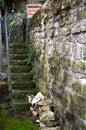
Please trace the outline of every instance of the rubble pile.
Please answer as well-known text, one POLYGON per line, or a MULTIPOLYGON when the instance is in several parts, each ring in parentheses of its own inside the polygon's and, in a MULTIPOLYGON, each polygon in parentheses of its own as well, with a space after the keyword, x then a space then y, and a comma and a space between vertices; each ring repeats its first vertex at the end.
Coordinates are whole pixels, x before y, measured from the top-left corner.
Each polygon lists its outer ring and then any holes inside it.
POLYGON ((28 96, 28 100, 31 105, 30 109, 34 117, 38 117, 38 120, 37 118, 36 123, 38 123, 40 127, 40 130, 60 130, 60 125, 59 127, 58 122, 55 118, 54 112, 51 110, 51 100, 46 97, 44 97, 44 95, 40 92, 38 92, 35 97, 34 95, 28 96))

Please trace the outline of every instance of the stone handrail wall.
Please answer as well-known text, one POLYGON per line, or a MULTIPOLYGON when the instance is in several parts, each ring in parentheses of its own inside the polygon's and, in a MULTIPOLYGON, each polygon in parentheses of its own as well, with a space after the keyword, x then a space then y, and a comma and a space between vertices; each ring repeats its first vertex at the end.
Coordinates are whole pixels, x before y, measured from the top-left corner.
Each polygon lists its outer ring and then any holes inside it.
POLYGON ((28 29, 29 29, 30 40, 32 43, 34 48, 35 54, 35 59, 34 63, 37 81, 37 85, 42 93, 52 100, 53 108, 54 111, 57 119, 59 120, 61 127, 62 130, 85 130, 86 128, 86 1, 84 0, 48 0, 43 6, 41 10, 36 13, 34 17, 29 21, 28 29))

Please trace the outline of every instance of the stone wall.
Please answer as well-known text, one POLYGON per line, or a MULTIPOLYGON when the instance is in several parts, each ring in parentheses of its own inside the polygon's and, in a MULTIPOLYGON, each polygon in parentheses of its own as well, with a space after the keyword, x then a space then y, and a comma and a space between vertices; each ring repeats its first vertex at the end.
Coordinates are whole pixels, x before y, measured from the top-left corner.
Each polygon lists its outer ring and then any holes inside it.
POLYGON ((48 0, 43 6, 41 10, 37 13, 35 15, 30 21, 28 26, 29 30, 30 40, 31 40, 34 47, 35 55, 35 59, 34 63, 36 75, 37 85, 42 93, 52 100, 53 109, 55 113, 56 117, 59 121, 61 126, 61 130, 85 130, 86 128, 86 1, 84 0, 48 0))

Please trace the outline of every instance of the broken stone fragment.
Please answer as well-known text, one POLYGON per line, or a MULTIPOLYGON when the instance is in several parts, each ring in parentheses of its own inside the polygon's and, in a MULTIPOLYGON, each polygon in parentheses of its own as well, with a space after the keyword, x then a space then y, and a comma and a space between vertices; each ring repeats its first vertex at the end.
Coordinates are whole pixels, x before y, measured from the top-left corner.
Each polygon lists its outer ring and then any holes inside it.
POLYGON ((42 122, 46 122, 50 120, 55 120, 54 112, 50 111, 45 111, 45 113, 44 111, 40 117, 40 121, 42 122))
POLYGON ((46 126, 51 127, 59 126, 57 125, 59 124, 58 121, 54 120, 49 120, 51 121, 46 122, 46 126))
POLYGON ((38 118, 35 122, 39 124, 40 122, 40 120, 38 118))
POLYGON ((42 106, 49 105, 51 104, 51 100, 50 99, 46 99, 46 98, 38 102, 38 105, 42 106))
POLYGON ((39 101, 44 99, 44 97, 42 93, 40 92, 39 91, 32 101, 32 103, 30 104, 34 105, 32 104, 37 104, 38 101, 39 103, 39 101))
POLYGON ((40 115, 41 111, 42 111, 40 107, 36 104, 34 105, 31 107, 30 108, 31 112, 32 111, 33 116, 35 116, 35 117, 40 115))
POLYGON ((40 108, 44 111, 49 111, 50 109, 51 108, 47 105, 40 108))
POLYGON ((37 111, 32 111, 32 113, 34 117, 38 116, 38 115, 37 111))
POLYGON ((61 130, 60 127, 61 126, 57 126, 55 127, 45 127, 39 129, 41 130, 61 130))
POLYGON ((29 97, 28 95, 28 99, 29 103, 33 104, 32 103, 33 98, 34 100, 34 95, 30 95, 29 97))
POLYGON ((39 123, 40 127, 41 128, 46 126, 47 125, 43 122, 41 122, 39 123))

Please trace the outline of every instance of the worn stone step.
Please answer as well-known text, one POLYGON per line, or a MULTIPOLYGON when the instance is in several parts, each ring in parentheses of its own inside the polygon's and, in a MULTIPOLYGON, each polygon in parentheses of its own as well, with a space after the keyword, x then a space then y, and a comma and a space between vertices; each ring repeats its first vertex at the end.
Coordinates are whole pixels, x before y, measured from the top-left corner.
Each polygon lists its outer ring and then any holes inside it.
POLYGON ((28 100, 28 96, 32 95, 33 93, 35 96, 38 90, 37 88, 34 88, 34 91, 33 89, 21 90, 12 90, 12 98, 18 100, 28 100))
POLYGON ((10 74, 11 80, 13 80, 20 79, 22 82, 23 79, 27 80, 27 79, 31 80, 30 79, 32 80, 34 76, 33 75, 32 73, 20 73, 22 74, 18 73, 12 73, 10 74))
POLYGON ((23 73, 30 71, 32 67, 30 66, 10 66, 10 69, 11 73, 22 73, 25 72, 23 73))
POLYGON ((27 49, 15 48, 17 49, 13 48, 10 48, 10 54, 27 54, 27 49))
POLYGON ((13 104, 29 104, 27 100, 14 100, 16 99, 12 100, 13 104))
POLYGON ((11 48, 27 48, 27 44, 25 43, 10 43, 9 46, 11 48))
POLYGON ((12 89, 17 89, 18 90, 19 89, 24 90, 25 89, 34 88, 35 87, 35 83, 34 83, 30 81, 31 82, 27 81, 29 82, 11 82, 12 89))
POLYGON ((26 64, 24 60, 11 60, 10 63, 10 65, 19 66, 26 66, 26 64))
POLYGON ((13 110, 17 112, 21 112, 28 111, 30 108, 30 104, 27 102, 22 102, 24 101, 20 102, 13 100, 11 104, 12 104, 12 109, 15 109, 13 110))
POLYGON ((10 76, 11 80, 11 81, 15 82, 19 82, 23 81, 21 82, 25 81, 23 82, 30 81, 34 81, 35 80, 33 74, 31 77, 28 73, 28 76, 27 74, 23 76, 21 75, 14 75, 16 74, 10 76))
POLYGON ((10 54, 10 60, 21 60, 19 59, 24 60, 25 60, 26 56, 26 54, 10 54))

